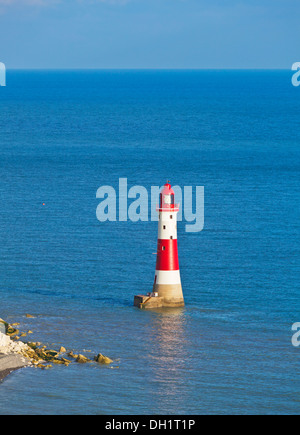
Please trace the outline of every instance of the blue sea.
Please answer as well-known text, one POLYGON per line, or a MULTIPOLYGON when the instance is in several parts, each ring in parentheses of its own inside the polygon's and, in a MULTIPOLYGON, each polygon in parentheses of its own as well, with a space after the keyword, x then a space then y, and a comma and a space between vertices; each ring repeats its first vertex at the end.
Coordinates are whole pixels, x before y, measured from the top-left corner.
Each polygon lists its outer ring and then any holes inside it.
POLYGON ((291 71, 101 71, 7 71, 7 86, 0 89, 0 316, 10 322, 19 322, 22 331, 34 331, 30 338, 55 349, 61 346, 91 357, 100 352, 115 360, 111 366, 73 364, 45 370, 26 368, 15 372, 0 384, 0 414, 300 414, 299 349, 292 346, 292 324, 300 321, 299 284, 299 246, 300 90, 291 86, 291 71), (98 222, 96 190, 104 184, 118 188, 119 178, 128 178, 128 187, 162 185, 168 180, 179 186, 205 186, 205 226, 201 233, 186 233, 185 222, 178 222, 179 259, 186 308, 142 312, 133 306, 134 295, 151 291, 154 277, 158 222, 98 222), (25 318, 26 312, 35 315, 34 319, 25 318))

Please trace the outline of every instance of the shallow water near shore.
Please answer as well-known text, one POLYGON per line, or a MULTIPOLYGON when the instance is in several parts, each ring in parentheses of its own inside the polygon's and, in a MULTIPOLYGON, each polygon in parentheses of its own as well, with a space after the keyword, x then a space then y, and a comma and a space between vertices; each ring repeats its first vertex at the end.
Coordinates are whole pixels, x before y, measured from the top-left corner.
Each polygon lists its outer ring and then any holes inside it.
POLYGON ((299 321, 299 176, 300 151, 299 94, 290 84, 290 73, 282 71, 192 71, 153 71, 33 72, 8 72, 7 87, 0 94, 3 109, 0 121, 0 317, 12 323, 19 322, 21 330, 34 332, 29 338, 56 349, 60 347, 93 356, 100 352, 114 360, 112 366, 72 364, 68 367, 56 366, 46 371, 28 368, 12 373, 0 386, 0 414, 280 414, 299 414, 299 369, 300 351, 291 344, 292 324, 299 321), (173 184, 205 186, 205 229, 200 233, 186 233, 184 221, 178 223, 180 265, 186 307, 178 310, 140 311, 132 306, 134 295, 151 291, 154 276, 157 222, 99 223, 96 218, 96 191, 102 185, 118 186, 119 177, 128 177, 128 187, 161 185, 169 178, 173 184), (36 318, 26 319, 25 313, 33 314, 36 318))

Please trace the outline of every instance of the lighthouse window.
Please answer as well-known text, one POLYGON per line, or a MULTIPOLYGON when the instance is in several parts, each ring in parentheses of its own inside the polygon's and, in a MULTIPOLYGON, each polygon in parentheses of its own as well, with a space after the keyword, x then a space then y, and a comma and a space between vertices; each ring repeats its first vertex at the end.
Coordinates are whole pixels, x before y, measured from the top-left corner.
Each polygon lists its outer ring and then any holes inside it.
POLYGON ((162 246, 162 250, 164 251, 165 250, 165 246, 162 246))
POLYGON ((164 225, 163 227, 164 231, 166 229, 166 225, 164 225))
POLYGON ((173 219, 173 215, 170 215, 170 219, 173 219))
POLYGON ((169 204, 167 205, 171 204, 171 196, 169 195, 164 195, 164 200, 165 204, 169 204))
POLYGON ((170 236, 170 239, 173 240, 173 236, 170 236))
POLYGON ((171 194, 171 204, 174 205, 175 201, 175 199, 174 194, 171 194))

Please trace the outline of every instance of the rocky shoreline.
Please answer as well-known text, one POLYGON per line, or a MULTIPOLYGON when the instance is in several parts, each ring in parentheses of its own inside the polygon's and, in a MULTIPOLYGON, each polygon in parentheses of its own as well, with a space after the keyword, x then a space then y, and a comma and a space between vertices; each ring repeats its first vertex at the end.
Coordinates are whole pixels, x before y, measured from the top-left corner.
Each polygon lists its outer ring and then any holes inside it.
MULTIPOLYGON (((18 329, 19 324, 9 324, 0 318, 0 382, 9 374, 14 370, 28 366, 35 367, 42 369, 51 369, 54 364, 61 364, 67 366, 74 362, 82 364, 94 362, 108 365, 114 362, 113 360, 99 353, 92 360, 81 354, 75 354, 72 350, 68 352, 63 346, 59 350, 47 349, 47 347, 38 342, 21 341, 19 337, 25 338, 31 331, 21 333, 18 329)), ((34 317, 28 314, 25 316, 32 318, 34 317)))

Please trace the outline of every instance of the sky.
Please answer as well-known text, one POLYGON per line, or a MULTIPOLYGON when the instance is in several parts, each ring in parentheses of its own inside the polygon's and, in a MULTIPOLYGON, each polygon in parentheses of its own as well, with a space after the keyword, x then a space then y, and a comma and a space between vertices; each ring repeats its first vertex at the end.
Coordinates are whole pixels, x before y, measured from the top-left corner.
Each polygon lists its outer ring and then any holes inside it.
POLYGON ((299 28, 300 8, 300 0, 0 0, 0 62, 5 63, 7 68, 24 68, 28 69, 45 68, 63 69, 108 68, 176 68, 180 69, 225 68, 279 68, 290 69, 293 63, 300 60, 300 32, 299 28))

